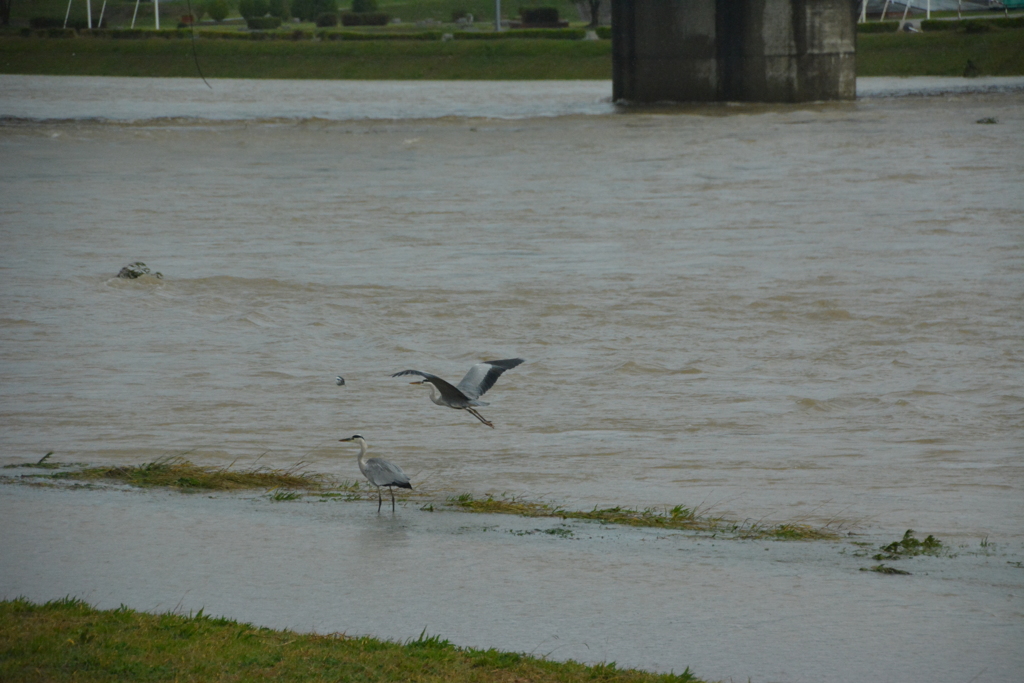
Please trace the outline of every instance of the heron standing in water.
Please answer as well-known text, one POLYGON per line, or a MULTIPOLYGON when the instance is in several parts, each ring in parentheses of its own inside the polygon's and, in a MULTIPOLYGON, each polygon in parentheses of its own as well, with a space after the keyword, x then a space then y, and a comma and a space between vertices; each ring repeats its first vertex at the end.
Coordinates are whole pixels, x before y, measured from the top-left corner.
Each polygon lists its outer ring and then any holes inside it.
POLYGON ((467 411, 482 423, 492 428, 493 424, 478 413, 475 407, 490 405, 477 399, 493 386, 501 374, 520 365, 524 360, 520 358, 502 360, 486 361, 473 365, 458 385, 454 386, 437 376, 416 370, 404 370, 391 376, 419 375, 425 379, 411 384, 429 385, 431 392, 430 398, 435 404, 467 411))
POLYGON ((388 486, 391 495, 393 513, 395 509, 395 499, 393 491, 393 487, 412 489, 409 478, 400 467, 386 460, 379 458, 371 458, 364 460, 369 445, 361 435, 356 434, 351 437, 338 440, 344 442, 356 442, 360 447, 360 451, 357 457, 358 466, 363 475, 377 488, 379 501, 378 508, 379 513, 382 505, 381 487, 388 486))

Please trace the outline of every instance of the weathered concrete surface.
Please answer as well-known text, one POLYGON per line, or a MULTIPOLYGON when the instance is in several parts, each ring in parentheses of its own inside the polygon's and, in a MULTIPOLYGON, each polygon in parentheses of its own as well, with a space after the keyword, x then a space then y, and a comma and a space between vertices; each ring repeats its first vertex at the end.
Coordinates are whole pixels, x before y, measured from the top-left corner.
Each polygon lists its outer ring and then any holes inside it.
POLYGON ((855 3, 850 0, 620 0, 613 0, 613 98, 617 101, 649 102, 668 101, 713 101, 718 100, 780 102, 851 99, 856 97, 855 60, 856 37, 855 3))

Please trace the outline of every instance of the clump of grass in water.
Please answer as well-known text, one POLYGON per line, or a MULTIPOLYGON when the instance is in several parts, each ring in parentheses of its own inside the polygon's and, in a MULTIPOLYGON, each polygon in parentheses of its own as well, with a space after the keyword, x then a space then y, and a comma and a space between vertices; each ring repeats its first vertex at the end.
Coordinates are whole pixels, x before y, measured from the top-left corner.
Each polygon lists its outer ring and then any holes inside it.
POLYGON ((836 534, 828 530, 796 524, 786 524, 775 526, 755 524, 749 525, 732 524, 721 518, 700 516, 697 509, 678 505, 663 513, 654 508, 634 509, 616 507, 600 509, 596 507, 590 511, 574 511, 541 503, 518 500, 513 496, 497 499, 489 495, 486 499, 478 500, 470 493, 447 498, 448 503, 457 509, 474 512, 501 514, 512 514, 528 517, 556 517, 564 519, 592 520, 604 524, 700 531, 731 534, 744 539, 763 538, 772 538, 780 540, 819 540, 836 538, 836 534))
POLYGON ((43 456, 40 460, 34 463, 21 463, 4 465, 4 469, 13 468, 29 468, 52 469, 60 468, 63 464, 55 462, 49 462, 49 457, 55 453, 51 451, 43 456))
POLYGON ((924 554, 938 556, 944 549, 942 542, 931 535, 927 536, 923 541, 915 538, 913 529, 908 529, 901 540, 892 543, 881 547, 882 552, 874 555, 873 559, 880 561, 885 560, 894 560, 906 557, 910 557, 924 554))
POLYGON ((277 631, 202 614, 145 614, 126 607, 100 611, 77 599, 67 598, 39 605, 20 599, 0 602, 0 681, 65 680, 72 670, 81 681, 144 680, 169 683, 177 680, 227 681, 272 679, 279 682, 370 680, 386 683, 414 680, 441 680, 456 683, 497 683, 524 680, 540 683, 580 683, 597 680, 609 683, 701 683, 687 670, 680 674, 661 674, 618 668, 612 663, 589 666, 572 661, 558 662, 519 653, 457 647, 439 636, 421 633, 420 638, 401 643, 337 634, 324 635, 277 631))
POLYGON ((906 571, 884 565, 885 564, 880 564, 873 567, 867 568, 861 568, 861 571, 868 571, 890 575, 911 575, 911 573, 906 571))
POLYGON ((138 466, 94 467, 77 471, 57 473, 49 476, 56 479, 93 480, 111 480, 141 487, 168 487, 183 490, 233 490, 257 488, 280 489, 322 489, 326 483, 323 475, 292 470, 277 470, 265 468, 258 468, 247 470, 231 470, 225 467, 208 467, 200 466, 180 457, 168 457, 138 466))

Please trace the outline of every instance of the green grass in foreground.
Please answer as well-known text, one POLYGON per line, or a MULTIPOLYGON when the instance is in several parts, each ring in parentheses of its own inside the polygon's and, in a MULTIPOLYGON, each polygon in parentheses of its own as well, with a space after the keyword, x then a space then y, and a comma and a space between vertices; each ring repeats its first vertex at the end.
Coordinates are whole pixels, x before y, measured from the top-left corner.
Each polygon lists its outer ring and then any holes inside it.
POLYGON ((0 680, 11 683, 54 681, 172 681, 176 683, 259 680, 292 681, 501 682, 525 681, 570 683, 576 681, 699 683, 687 670, 678 675, 618 669, 614 663, 590 666, 572 662, 555 662, 517 653, 459 648, 438 637, 421 636, 404 644, 339 634, 319 635, 272 630, 205 615, 145 614, 123 607, 102 612, 76 599, 65 599, 38 605, 19 599, 0 602, 0 680))

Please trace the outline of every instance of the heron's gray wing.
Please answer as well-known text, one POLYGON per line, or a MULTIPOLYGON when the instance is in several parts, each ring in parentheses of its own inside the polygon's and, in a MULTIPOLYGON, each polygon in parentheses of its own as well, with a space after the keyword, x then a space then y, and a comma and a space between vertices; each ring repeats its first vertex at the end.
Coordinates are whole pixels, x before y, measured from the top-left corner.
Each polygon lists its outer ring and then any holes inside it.
POLYGON ((393 374, 392 377, 408 375, 418 375, 430 380, 432 384, 436 387, 444 400, 450 405, 454 403, 461 406, 467 402, 467 396, 457 388, 441 378, 431 374, 415 370, 406 370, 393 374))
POLYGON ((405 370, 392 374, 391 377, 396 377, 410 375, 417 375, 429 379, 441 379, 434 375, 416 370, 410 370, 405 370))
POLYGON ((477 399, 492 387, 503 372, 514 368, 525 361, 521 358, 487 361, 473 365, 456 388, 471 399, 477 399))
POLYGON ((386 460, 378 458, 371 458, 364 461, 365 471, 365 475, 375 486, 398 486, 404 488, 411 488, 410 480, 408 476, 402 471, 400 467, 386 460))

